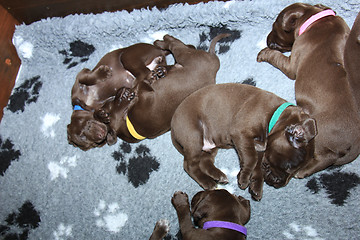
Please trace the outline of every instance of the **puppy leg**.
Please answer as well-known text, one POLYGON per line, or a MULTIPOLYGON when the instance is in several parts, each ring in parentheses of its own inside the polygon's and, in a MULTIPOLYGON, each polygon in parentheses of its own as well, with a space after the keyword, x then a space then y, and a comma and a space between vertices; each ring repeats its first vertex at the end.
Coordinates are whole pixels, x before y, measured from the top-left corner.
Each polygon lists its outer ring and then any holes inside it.
POLYGON ((279 51, 268 48, 263 48, 259 53, 257 57, 257 61, 260 62, 267 62, 277 68, 281 71, 289 78, 293 80, 295 80, 296 76, 296 69, 295 64, 292 64, 290 58, 284 55, 279 51))
POLYGON ((93 71, 89 71, 91 70, 84 68, 77 76, 78 80, 79 78, 79 83, 86 85, 94 85, 98 83, 99 82, 104 81, 112 76, 112 72, 111 68, 105 65, 102 65, 93 71))
POLYGON ((163 49, 168 50, 172 53, 177 63, 181 65, 188 64, 193 64, 191 60, 191 58, 195 57, 194 51, 197 52, 195 48, 190 45, 192 47, 190 47, 179 40, 169 35, 165 35, 162 42, 158 40, 154 42, 154 46, 155 45, 163 49))
POLYGON ((200 167, 200 163, 199 160, 189 159, 185 157, 184 160, 184 169, 188 174, 188 175, 196 181, 202 188, 212 190, 216 188, 217 187, 217 183, 215 182, 213 178, 203 172, 200 167))
POLYGON ((191 235, 191 234, 195 229, 191 219, 190 207, 188 197, 189 196, 185 193, 178 191, 179 192, 175 192, 171 200, 172 204, 176 210, 178 218, 180 229, 181 232, 184 238, 187 234, 191 235))
POLYGON ((258 160, 258 156, 256 151, 254 141, 251 139, 255 139, 249 135, 247 135, 243 133, 239 134, 234 135, 233 139, 232 139, 236 150, 239 155, 240 165, 241 169, 237 177, 238 177, 238 183, 239 187, 243 190, 247 188, 249 186, 250 182, 250 178, 257 164, 258 160))
MULTIPOLYGON (((216 156, 211 156, 210 158, 204 159, 200 161, 200 167, 202 171, 203 172, 212 178, 212 179, 221 184, 226 184, 229 182, 227 176, 219 169, 214 165, 214 157, 216 156)), ((216 152, 215 154, 212 155, 216 155, 216 152)))
POLYGON ((156 224, 153 232, 149 240, 162 240, 168 232, 169 230, 169 222, 166 220, 159 220, 156 224))
POLYGON ((258 151, 258 161, 256 166, 251 176, 249 188, 249 191, 253 199, 257 201, 260 201, 262 197, 263 191, 264 180, 261 169, 262 159, 263 153, 259 153, 258 151))

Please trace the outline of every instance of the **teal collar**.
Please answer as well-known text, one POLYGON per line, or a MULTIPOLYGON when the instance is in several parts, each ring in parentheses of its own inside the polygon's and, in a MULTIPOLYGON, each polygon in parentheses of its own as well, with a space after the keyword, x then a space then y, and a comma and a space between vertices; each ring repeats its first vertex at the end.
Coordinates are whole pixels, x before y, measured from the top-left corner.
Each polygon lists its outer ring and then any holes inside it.
POLYGON ((278 107, 272 116, 270 121, 269 126, 268 133, 270 133, 272 129, 278 120, 283 111, 289 106, 294 105, 294 104, 287 102, 284 103, 278 107))

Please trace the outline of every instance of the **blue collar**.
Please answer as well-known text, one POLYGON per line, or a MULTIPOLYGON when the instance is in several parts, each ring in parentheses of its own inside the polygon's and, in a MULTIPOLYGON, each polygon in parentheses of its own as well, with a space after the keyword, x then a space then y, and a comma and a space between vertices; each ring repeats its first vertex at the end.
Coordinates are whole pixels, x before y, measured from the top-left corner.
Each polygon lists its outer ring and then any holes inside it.
POLYGON ((270 121, 269 126, 268 133, 270 133, 272 129, 278 120, 283 111, 289 106, 294 105, 292 106, 296 106, 294 104, 287 102, 284 103, 278 107, 272 116, 270 121))
POLYGON ((245 236, 247 235, 247 231, 246 227, 243 226, 235 223, 224 221, 208 221, 204 223, 203 228, 203 229, 208 230, 206 229, 218 227, 219 228, 224 228, 234 230, 239 232, 245 235, 245 236))
POLYGON ((73 109, 74 110, 86 110, 84 109, 79 105, 75 105, 73 109))

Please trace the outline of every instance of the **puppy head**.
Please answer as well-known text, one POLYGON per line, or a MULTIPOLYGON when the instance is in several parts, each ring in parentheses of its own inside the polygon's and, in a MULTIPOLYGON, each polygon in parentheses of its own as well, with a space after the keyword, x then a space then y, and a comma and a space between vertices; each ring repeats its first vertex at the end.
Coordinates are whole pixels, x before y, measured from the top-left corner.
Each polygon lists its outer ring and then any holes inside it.
POLYGON ((267 38, 267 44, 269 48, 285 52, 291 51, 294 42, 300 27, 308 18, 315 14, 319 12, 331 8, 321 5, 313 5, 301 3, 296 3, 287 7, 280 12, 276 20, 273 25, 272 30, 267 38))
POLYGON ((108 133, 108 127, 103 123, 95 120, 92 112, 87 111, 83 110, 81 111, 75 110, 72 114, 70 124, 67 125, 67 130, 68 140, 69 144, 71 144, 85 151, 95 147, 99 147, 103 146, 106 142, 108 133))
POLYGON ((263 155, 262 164, 262 170, 265 182, 273 187, 278 188, 286 186, 292 177, 303 167, 308 163, 313 156, 314 152, 314 138, 317 134, 316 121, 308 116, 310 115, 303 113, 300 107, 291 106, 284 111, 268 137, 267 142, 266 149, 263 155))
POLYGON ((202 227, 205 222, 211 220, 216 220, 229 221, 243 225, 244 225, 249 221, 250 217, 250 201, 243 198, 243 197, 230 194, 227 190, 221 189, 219 190, 207 190, 199 192, 194 196, 191 202, 191 212, 196 226, 202 227))

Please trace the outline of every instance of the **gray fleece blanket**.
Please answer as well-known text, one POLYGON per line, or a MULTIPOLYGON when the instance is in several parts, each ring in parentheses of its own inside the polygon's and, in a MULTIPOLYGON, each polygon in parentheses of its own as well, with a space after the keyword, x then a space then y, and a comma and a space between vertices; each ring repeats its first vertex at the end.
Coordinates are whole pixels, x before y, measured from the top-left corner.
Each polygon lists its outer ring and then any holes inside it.
MULTIPOLYGON (((265 46, 265 40, 278 13, 294 1, 286 0, 237 1, 201 3, 196 5, 172 5, 166 9, 136 10, 130 13, 123 11, 109 13, 68 16, 64 18, 45 19, 30 25, 17 26, 13 40, 22 62, 21 69, 0 127, 0 239, 77 239, 124 239, 129 240, 148 239, 157 220, 166 218, 170 223, 170 231, 165 239, 181 239, 176 213, 171 204, 171 197, 175 191, 180 190, 188 193, 190 197, 202 189, 183 171, 183 158, 172 145, 169 132, 153 140, 145 140, 137 144, 129 144, 120 140, 116 145, 93 149, 85 152, 68 144, 66 128, 72 112, 70 93, 77 73, 84 67, 93 68, 102 56, 111 50, 140 42, 150 43, 167 33, 201 49, 207 49, 211 38, 222 32, 232 33, 232 37, 217 45, 217 51, 221 64, 216 83, 236 82, 250 84, 273 92, 289 101, 294 102, 294 83, 269 64, 256 62, 257 53, 265 46)), ((251 201, 251 218, 248 224, 248 239, 308 239, 312 240, 343 239, 359 239, 360 233, 359 215, 360 181, 359 159, 342 167, 328 169, 303 180, 292 179, 286 188, 276 189, 265 185, 263 199, 259 202, 251 201)), ((223 187, 235 194, 251 199, 250 193, 238 189, 236 178, 239 168, 238 158, 234 150, 220 150, 215 164, 228 175, 230 183, 223 187)), ((330 0, 305 1, 329 6, 351 26, 360 8, 359 0, 334 1, 330 0)))

